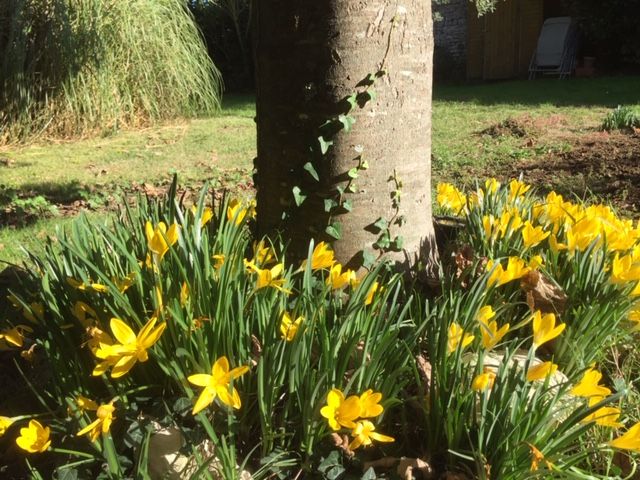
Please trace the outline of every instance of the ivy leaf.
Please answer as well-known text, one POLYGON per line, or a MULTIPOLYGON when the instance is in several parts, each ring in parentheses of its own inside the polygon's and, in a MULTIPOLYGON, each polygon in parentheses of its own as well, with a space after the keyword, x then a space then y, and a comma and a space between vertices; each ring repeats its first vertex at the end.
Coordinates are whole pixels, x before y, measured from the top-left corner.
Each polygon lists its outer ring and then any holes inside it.
POLYGON ((375 91, 371 88, 359 93, 357 97, 358 105, 362 108, 364 108, 368 102, 373 101, 375 100, 376 96, 376 95, 375 91))
POLYGON ((349 115, 346 115, 342 114, 338 116, 338 120, 342 125, 345 131, 346 132, 350 132, 352 125, 356 122, 355 118, 349 115))
POLYGON ((70 468, 59 468, 55 470, 57 474, 56 478, 60 480, 77 480, 78 478, 78 472, 76 469, 70 468))
POLYGON ((373 225, 379 229, 382 230, 384 230, 388 228, 388 221, 382 217, 379 217, 375 222, 373 225))
POLYGON ((349 193, 355 193, 357 188, 355 184, 354 183, 350 183, 347 187, 345 191, 349 193))
POLYGON ((362 170, 367 170, 369 167, 369 165, 367 161, 365 160, 363 160, 360 164, 359 168, 362 170))
POLYGON ((402 250, 404 243, 404 238, 400 235, 395 237, 395 238, 392 243, 391 241, 391 246, 394 250, 398 251, 402 250))
POLYGON ((345 191, 345 189, 342 185, 338 185, 337 187, 336 185, 336 191, 337 191, 339 195, 343 195, 345 191))
POLYGON ((354 167, 355 168, 351 168, 347 173, 347 174, 351 179, 355 179, 358 178, 358 169, 354 167))
POLYGON ((319 144, 322 155, 326 154, 330 146, 333 145, 333 141, 329 140, 325 140, 323 136, 319 136, 318 139, 319 144))
POLYGON ((365 249, 362 251, 363 259, 363 266, 368 269, 370 269, 373 265, 374 264, 376 259, 376 256, 372 251, 365 249))
POLYGON ((377 480, 377 477, 375 471, 373 467, 369 467, 365 473, 361 476, 360 480, 377 480))
POLYGON ((347 212, 351 212, 353 208, 352 203, 350 200, 344 200, 342 203, 341 207, 347 211, 347 212))
POLYGON ((374 247, 379 249, 384 250, 389 248, 391 244, 390 233, 389 235, 389 230, 384 230, 373 245, 374 247))
POLYGON ((324 202, 324 211, 327 212, 331 212, 338 204, 335 200, 331 199, 325 199, 324 202))
POLYGON ((292 190, 295 202, 298 207, 301 206, 307 197, 307 196, 303 194, 301 190, 298 186, 294 186, 292 190))
POLYGON ((332 237, 338 241, 341 237, 342 231, 342 227, 340 223, 338 222, 334 222, 334 223, 326 227, 325 232, 332 237))
POLYGON ((356 95, 355 93, 345 98, 347 99, 344 99, 349 103, 350 107, 350 110, 356 107, 357 103, 357 93, 356 95))
POLYGON ((311 162, 307 162, 303 167, 305 171, 306 171, 317 181, 319 181, 319 176, 312 163, 311 162))
POLYGON ((406 217, 403 215, 399 215, 396 219, 394 223, 401 227, 406 223, 406 217))

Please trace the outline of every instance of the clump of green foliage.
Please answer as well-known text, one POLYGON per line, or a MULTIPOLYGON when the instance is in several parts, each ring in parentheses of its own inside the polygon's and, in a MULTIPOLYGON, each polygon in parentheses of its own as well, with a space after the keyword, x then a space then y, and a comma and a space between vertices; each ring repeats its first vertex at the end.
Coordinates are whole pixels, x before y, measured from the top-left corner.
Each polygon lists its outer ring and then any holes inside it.
POLYGON ((466 195, 449 184, 438 185, 437 200, 443 210, 464 218, 457 241, 466 246, 442 272, 441 293, 427 297, 381 263, 359 274, 338 263, 328 244, 310 245, 306 262, 292 264, 281 244, 253 238, 254 205, 233 200, 210 206, 204 192, 194 207, 181 203, 175 181, 166 199, 145 201, 124 210, 112 225, 80 218, 67 233, 57 233, 60 249, 49 240, 43 255, 35 256, 9 290, 8 316, 0 318, 0 347, 15 378, 24 375, 23 401, 17 402, 15 389, 0 388, 0 450, 12 449, 11 475, 38 478, 158 478, 179 473, 180 478, 253 479, 281 478, 392 479, 401 458, 421 459, 437 477, 456 472, 471 478, 612 478, 623 473, 625 451, 636 451, 640 425, 626 401, 633 386, 603 375, 599 368, 610 346, 630 343, 640 321, 640 228, 618 217, 607 206, 575 204, 552 192, 543 200, 532 194, 530 186, 516 179, 504 186, 494 179, 466 195), (165 456, 157 445, 164 436, 173 441, 165 456))
POLYGON ((41 135, 66 137, 88 133, 95 130, 112 131, 126 125, 140 125, 151 120, 213 112, 218 108, 221 85, 219 73, 210 60, 198 29, 190 12, 181 0, 135 0, 124 2, 108 0, 91 0, 80 2, 68 0, 10 0, 0 4, 0 95, 0 143, 15 142, 41 135))
POLYGON ((618 106, 617 108, 607 114, 601 126, 601 129, 606 131, 630 129, 635 128, 640 128, 640 113, 635 109, 629 106, 618 106))

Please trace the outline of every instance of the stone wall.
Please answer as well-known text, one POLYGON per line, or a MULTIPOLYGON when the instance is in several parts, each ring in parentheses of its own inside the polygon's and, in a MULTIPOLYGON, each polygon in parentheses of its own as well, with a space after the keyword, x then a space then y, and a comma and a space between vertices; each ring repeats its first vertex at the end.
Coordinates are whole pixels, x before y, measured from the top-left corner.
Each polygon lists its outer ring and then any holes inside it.
POLYGON ((435 44, 434 55, 434 77, 438 80, 462 80, 466 78, 467 51, 467 18, 468 0, 433 0, 432 4, 434 13, 434 40, 435 44))

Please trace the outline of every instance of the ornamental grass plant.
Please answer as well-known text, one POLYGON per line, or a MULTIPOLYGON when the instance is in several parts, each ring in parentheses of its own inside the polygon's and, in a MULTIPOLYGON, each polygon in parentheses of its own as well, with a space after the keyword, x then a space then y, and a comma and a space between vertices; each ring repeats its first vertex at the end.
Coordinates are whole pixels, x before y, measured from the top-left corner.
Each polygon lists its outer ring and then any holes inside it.
POLYGON ((108 134, 127 126, 138 126, 162 119, 193 116, 215 112, 219 108, 222 81, 218 71, 209 58, 200 32, 186 4, 178 0, 4 0, 0 4, 0 92, 0 143, 15 143, 40 137, 67 138, 94 132, 108 134))
POLYGON ((30 401, 16 405, 8 395, 0 399, 0 443, 13 475, 28 472, 35 478, 69 475, 81 478, 358 478, 407 478, 407 459, 429 479, 453 472, 465 478, 631 478, 640 444, 637 409, 627 408, 636 388, 607 374, 610 348, 631 343, 638 324, 637 296, 640 291, 640 229, 602 205, 573 204, 552 193, 543 201, 521 179, 502 186, 494 179, 466 194, 447 184, 437 187, 440 208, 465 220, 450 258, 443 258, 440 293, 426 297, 384 263, 357 274, 336 262, 329 244, 311 242, 306 262, 292 264, 280 239, 253 237, 254 205, 245 199, 214 202, 205 189, 195 206, 180 203, 176 181, 163 200, 140 200, 136 209, 124 206, 116 221, 101 223, 80 217, 69 232, 47 242, 44 255, 29 257, 21 283, 10 290, 11 313, 0 319, 0 349, 28 390, 30 401))

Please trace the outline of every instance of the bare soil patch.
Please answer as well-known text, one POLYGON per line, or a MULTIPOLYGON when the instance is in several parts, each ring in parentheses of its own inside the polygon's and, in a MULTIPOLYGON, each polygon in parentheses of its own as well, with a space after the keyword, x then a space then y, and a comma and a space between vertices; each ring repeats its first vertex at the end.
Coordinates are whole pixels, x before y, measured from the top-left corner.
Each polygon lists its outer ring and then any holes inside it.
POLYGON ((526 180, 544 191, 554 190, 568 198, 588 199, 594 196, 612 204, 623 213, 636 217, 640 214, 640 134, 591 132, 581 136, 575 137, 572 142, 572 148, 565 152, 548 154, 542 158, 521 160, 510 166, 511 174, 516 175, 522 172, 526 180))

